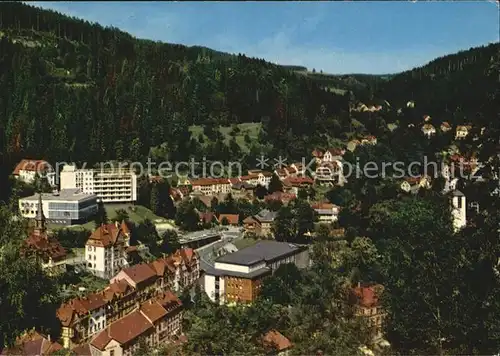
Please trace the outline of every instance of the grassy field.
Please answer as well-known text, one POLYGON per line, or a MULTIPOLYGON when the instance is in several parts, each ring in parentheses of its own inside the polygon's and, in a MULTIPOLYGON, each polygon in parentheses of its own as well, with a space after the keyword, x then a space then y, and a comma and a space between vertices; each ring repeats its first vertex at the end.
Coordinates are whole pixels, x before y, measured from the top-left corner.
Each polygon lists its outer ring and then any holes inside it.
MULTIPOLYGON (((261 123, 243 123, 237 125, 241 131, 235 136, 237 142, 244 151, 248 151, 248 147, 244 140, 245 133, 246 135, 247 133, 252 141, 256 141, 261 128, 261 123)), ((231 138, 230 131, 231 133, 232 127, 230 126, 220 126, 219 131, 225 136, 225 143, 228 144, 231 138)), ((203 134, 203 126, 192 126, 189 128, 193 137, 197 139, 202 132, 203 134)), ((209 141, 205 135, 204 137, 205 143, 209 141)))

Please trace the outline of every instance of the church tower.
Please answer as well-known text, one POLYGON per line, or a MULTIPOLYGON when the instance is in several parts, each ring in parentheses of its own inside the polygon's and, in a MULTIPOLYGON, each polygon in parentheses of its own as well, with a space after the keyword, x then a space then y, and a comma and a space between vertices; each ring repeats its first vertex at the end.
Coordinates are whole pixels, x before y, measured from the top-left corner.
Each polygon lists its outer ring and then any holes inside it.
POLYGON ((37 213, 35 219, 35 225, 34 234, 38 236, 42 236, 45 235, 47 229, 46 228, 46 219, 43 212, 42 195, 43 194, 39 193, 38 206, 37 213))
POLYGON ((453 223, 455 231, 459 230, 466 226, 466 198, 464 194, 460 191, 455 189, 452 193, 451 201, 452 203, 452 215, 453 223))

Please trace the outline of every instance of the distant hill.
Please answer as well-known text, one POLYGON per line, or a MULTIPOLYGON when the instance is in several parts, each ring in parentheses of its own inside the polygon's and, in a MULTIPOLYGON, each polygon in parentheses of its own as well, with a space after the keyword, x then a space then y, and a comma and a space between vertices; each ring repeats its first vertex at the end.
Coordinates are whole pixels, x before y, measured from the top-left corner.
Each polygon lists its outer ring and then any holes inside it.
POLYGON ((241 54, 229 54, 199 46, 187 46, 137 39, 125 32, 18 2, 1 2, 0 7, 0 101, 0 150, 10 155, 31 156, 54 160, 99 161, 109 159, 139 159, 149 154, 150 148, 165 144, 170 160, 184 160, 194 155, 206 155, 213 159, 241 158, 236 145, 231 150, 216 136, 211 137, 212 143, 207 148, 190 135, 189 126, 194 125, 217 127, 243 123, 262 123, 263 134, 271 147, 284 152, 295 149, 297 155, 317 139, 315 120, 339 115, 348 109, 348 98, 326 91, 322 85, 287 68, 241 54))
POLYGON ((416 110, 422 114, 433 115, 440 120, 447 120, 460 123, 474 120, 475 117, 487 103, 491 93, 498 89, 498 80, 493 80, 491 76, 487 76, 488 71, 494 62, 499 60, 500 44, 496 43, 485 46, 478 47, 441 57, 434 60, 423 66, 396 75, 379 87, 376 96, 388 100, 393 107, 404 107, 408 101, 414 101, 416 110))

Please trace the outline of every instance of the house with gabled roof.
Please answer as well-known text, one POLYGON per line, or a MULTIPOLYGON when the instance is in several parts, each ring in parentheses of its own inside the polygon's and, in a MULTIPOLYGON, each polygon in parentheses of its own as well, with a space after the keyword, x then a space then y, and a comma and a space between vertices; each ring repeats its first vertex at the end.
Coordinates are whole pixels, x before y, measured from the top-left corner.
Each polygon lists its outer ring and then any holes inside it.
POLYGON ((256 215, 245 218, 243 222, 245 228, 245 232, 254 234, 258 236, 271 236, 272 234, 271 228, 274 221, 277 215, 277 212, 268 210, 269 209, 263 209, 256 215))
POLYGON ((107 279, 114 275, 123 267, 128 266, 127 255, 125 251, 129 245, 130 235, 130 231, 126 223, 123 220, 121 224, 117 222, 108 224, 103 224, 95 229, 87 241, 85 249, 85 257, 86 267, 88 271, 97 276, 107 279))
POLYGON ((237 214, 220 214, 217 219, 218 219, 219 224, 224 225, 224 224, 227 220, 227 225, 236 226, 240 225, 239 224, 239 215, 237 214))
POLYGON ((34 182, 36 177, 45 177, 51 186, 55 186, 55 175, 54 171, 52 167, 48 162, 44 160, 22 159, 16 166, 12 174, 15 178, 26 183, 30 184, 34 182))
POLYGON ((299 190, 302 189, 307 189, 313 186, 314 182, 313 178, 307 177, 296 177, 290 176, 283 180, 283 187, 285 191, 291 193, 295 195, 298 195, 299 190))
POLYGON ((338 220, 338 215, 340 211, 340 207, 334 204, 329 203, 325 202, 317 202, 310 205, 314 209, 320 223, 331 223, 338 220))
POLYGON ((54 237, 48 233, 46 225, 46 219, 43 211, 41 194, 39 194, 38 207, 34 221, 35 221, 35 226, 33 230, 26 240, 23 243, 21 250, 22 254, 27 257, 33 257, 39 260, 43 269, 47 271, 48 274, 55 275, 62 273, 66 270, 66 266, 65 261, 67 254, 66 250, 62 246, 54 237))
POLYGON ((97 356, 132 355, 139 345, 140 340, 145 340, 150 347, 155 347, 167 342, 175 336, 181 335, 182 331, 182 304, 180 300, 170 292, 151 299, 141 304, 138 309, 118 320, 112 323, 102 331, 89 343, 91 354, 97 356))
POLYGON ((193 249, 183 248, 172 254, 148 263, 143 263, 124 269, 110 280, 110 284, 102 290, 82 297, 72 299, 62 304, 57 311, 57 317, 62 325, 61 336, 64 347, 69 348, 75 345, 85 343, 110 324, 122 318, 135 310, 139 303, 143 303, 152 298, 162 298, 164 307, 169 310, 168 305, 171 301, 173 294, 171 290, 180 291, 194 285, 200 277, 199 256, 193 249))
POLYGON ((442 132, 447 132, 451 130, 452 128, 450 124, 447 122, 445 121, 441 123, 440 128, 442 132))
POLYGON ((472 125, 458 125, 456 128, 456 132, 455 139, 462 139, 468 136, 468 135, 472 128, 472 125))
POLYGON ((436 130, 434 126, 431 124, 424 124, 422 127, 421 131, 422 131, 424 135, 425 135, 429 138, 434 135, 436 134, 436 130))
POLYGON ((15 343, 11 348, 0 349, 0 355, 4 356, 11 355, 15 356, 18 355, 37 355, 44 356, 52 354, 57 352, 63 349, 63 346, 56 342, 51 339, 50 335, 45 336, 34 330, 31 330, 26 332, 17 338, 15 343))
POLYGON ((273 329, 264 334, 261 341, 265 349, 270 352, 274 351, 277 356, 285 356, 289 355, 289 351, 294 347, 290 340, 278 331, 273 329))
POLYGON ((350 304, 354 306, 355 314, 359 317, 366 319, 369 327, 368 331, 371 345, 377 344, 383 341, 383 326, 384 320, 387 314, 382 306, 381 297, 384 289, 382 285, 378 284, 365 284, 359 283, 356 287, 352 288, 349 295, 350 304))

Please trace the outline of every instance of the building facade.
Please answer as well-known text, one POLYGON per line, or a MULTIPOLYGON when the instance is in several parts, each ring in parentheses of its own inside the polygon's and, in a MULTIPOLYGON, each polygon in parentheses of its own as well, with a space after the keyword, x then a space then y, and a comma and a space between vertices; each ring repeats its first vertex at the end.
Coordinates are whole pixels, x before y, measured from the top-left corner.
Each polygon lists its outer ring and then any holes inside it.
MULTIPOLYGON (((50 193, 42 193, 43 203, 42 210, 49 223, 65 225, 80 224, 89 221, 97 212, 98 208, 96 195, 83 193, 80 189, 64 189, 50 193)), ((19 199, 19 210, 22 216, 29 219, 35 217, 37 208, 37 195, 32 196, 19 199)))
POLYGON ((451 203, 453 226, 455 231, 459 230, 466 226, 467 220, 467 210, 466 197, 462 192, 458 190, 454 190, 451 194, 451 203))
POLYGON ((94 194, 105 203, 118 203, 135 202, 137 199, 137 176, 132 170, 124 168, 104 169, 78 169, 72 165, 65 165, 60 174, 60 185, 61 189, 80 188, 85 194, 94 194))
POLYGON ((35 226, 32 232, 24 242, 22 249, 23 254, 28 257, 33 257, 39 260, 43 269, 50 275, 57 275, 63 273, 66 269, 66 263, 65 263, 67 252, 56 239, 48 234, 46 225, 46 221, 42 207, 43 203, 41 194, 38 195, 38 208, 36 209, 34 218, 35 226))
POLYGON ((256 215, 245 218, 243 221, 245 232, 254 234, 257 236, 264 236, 262 237, 272 236, 272 225, 277 215, 277 212, 272 211, 265 209, 263 209, 256 215))
POLYGON ((62 325, 61 336, 64 347, 69 348, 89 342, 98 333, 107 328, 107 326, 137 310, 139 306, 152 298, 168 294, 170 290, 180 291, 195 284, 200 277, 199 257, 193 249, 182 249, 169 256, 147 263, 138 264, 124 269, 111 279, 109 284, 105 289, 82 298, 75 298, 61 305, 57 312, 57 316, 62 325))
POLYGON ((309 266, 309 256, 307 247, 297 245, 283 242, 269 241, 261 241, 254 245, 236 252, 217 258, 212 268, 208 268, 205 272, 203 284, 205 292, 212 301, 220 304, 245 303, 251 303, 256 299, 260 292, 263 279, 274 272, 281 264, 290 263, 294 263, 297 267, 302 268, 309 266))
POLYGON ((90 343, 90 350, 92 355, 99 356, 132 356, 136 352, 140 345, 140 339, 144 340, 148 346, 153 348, 162 344, 168 343, 175 336, 182 334, 182 303, 173 293, 167 292, 149 300, 141 304, 136 310, 119 320, 112 323, 104 330, 99 333, 90 343))
POLYGON ((369 338, 372 345, 380 343, 383 339, 383 329, 386 313, 383 308, 380 301, 380 296, 383 291, 383 286, 374 284, 370 285, 366 285, 358 284, 358 286, 352 289, 350 294, 351 302, 354 307, 354 314, 359 317, 365 319, 368 325, 369 338))
POLYGON ((338 220, 338 215, 340 211, 340 207, 330 203, 315 203, 310 206, 314 209, 320 223, 332 223, 338 220))
POLYGON ((100 226, 92 233, 87 242, 85 248, 85 260, 87 270, 93 274, 101 278, 108 279, 115 275, 124 267, 128 267, 126 249, 129 245, 130 236, 130 232, 125 222, 120 223, 117 222, 109 224, 104 224, 100 226))
POLYGON ((198 191, 206 195, 211 195, 223 193, 223 194, 227 194, 231 192, 231 183, 229 179, 225 178, 202 178, 200 179, 196 179, 190 180, 191 187, 194 192, 198 191))
POLYGON ((45 177, 51 186, 55 186, 55 174, 52 167, 47 161, 42 160, 38 160, 22 159, 16 166, 12 174, 15 178, 24 182, 30 184, 34 183, 36 177, 45 177))

